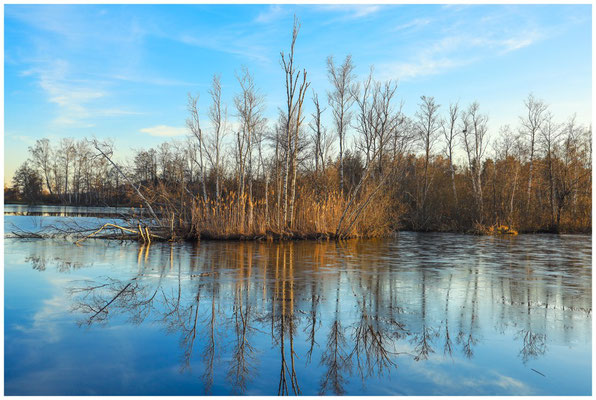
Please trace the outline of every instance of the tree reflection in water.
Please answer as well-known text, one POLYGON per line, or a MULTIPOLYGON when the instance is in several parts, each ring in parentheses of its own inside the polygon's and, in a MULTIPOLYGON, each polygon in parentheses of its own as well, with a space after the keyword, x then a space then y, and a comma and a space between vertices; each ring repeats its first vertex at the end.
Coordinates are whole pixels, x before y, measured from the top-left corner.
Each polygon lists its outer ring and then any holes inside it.
POLYGON ((464 301, 461 311, 459 329, 456 342, 462 346, 462 353, 468 358, 472 358, 474 354, 473 346, 477 344, 478 340, 475 336, 475 332, 478 325, 477 323, 478 301, 478 270, 476 267, 474 270, 470 270, 470 279, 466 287, 464 301), (472 289, 470 289, 470 281, 472 278, 474 282, 472 289), (469 319, 469 323, 466 327, 466 319, 469 319))
MULTIPOLYGON (((109 324, 113 318, 135 324, 157 321, 166 333, 178 336, 181 349, 180 370, 190 372, 202 364, 201 378, 206 395, 211 393, 218 371, 226 371, 226 380, 236 393, 243 394, 260 373, 274 368, 278 371, 277 391, 278 395, 301 394, 303 384, 311 394, 315 385, 319 394, 346 394, 353 383, 349 378, 358 375, 364 385, 368 378, 392 373, 402 358, 422 363, 434 353, 436 357, 454 357, 458 350, 463 357, 474 358, 474 347, 482 341, 477 332, 489 322, 498 334, 506 334, 508 326, 518 325, 516 339, 521 344, 520 358, 524 363, 547 353, 547 329, 564 330, 554 325, 561 323, 554 313, 564 307, 571 307, 578 296, 569 296, 562 290, 548 294, 546 306, 535 300, 542 295, 514 275, 491 275, 477 263, 464 269, 434 269, 420 265, 414 268, 397 258, 394 264, 388 265, 386 259, 377 258, 352 243, 268 243, 199 243, 190 254, 181 246, 140 246, 137 258, 138 270, 126 279, 107 276, 92 280, 71 282, 72 311, 78 316, 80 325, 109 324), (319 373, 318 384, 300 381, 307 367, 319 373), (278 365, 261 365, 260 358, 274 349, 278 365), (481 296, 480 290, 491 285, 491 296, 481 296), (435 339, 443 348, 442 355, 435 353, 435 339), (451 330, 454 323, 457 330, 454 347, 451 330), (539 320, 534 314, 539 309, 539 320)), ((30 257, 32 268, 66 265, 61 261, 30 257)), ((592 309, 579 306, 588 318, 592 309)))
POLYGON ((449 276, 448 289, 446 294, 444 318, 444 354, 447 355, 452 356, 453 352, 452 347, 452 341, 449 330, 449 298, 451 289, 451 285, 453 277, 451 273, 449 276))
POLYGON ((341 298, 340 293, 341 270, 336 272, 337 279, 335 293, 335 310, 327 338, 325 349, 322 354, 320 363, 325 367, 325 371, 322 376, 319 393, 324 394, 331 389, 335 395, 344 395, 345 375, 350 372, 352 364, 352 355, 348 353, 348 346, 345 329, 341 322, 341 311, 340 306, 341 298))
POLYGON ((351 330, 352 334, 353 348, 351 355, 355 356, 357 369, 363 381, 368 377, 376 374, 380 375, 398 365, 395 359, 398 354, 396 347, 397 342, 408 334, 404 324, 396 319, 404 310, 397 305, 394 296, 394 288, 395 280, 386 278, 389 288, 389 294, 386 287, 382 287, 385 279, 379 279, 379 274, 384 273, 380 269, 381 265, 371 266, 373 272, 366 275, 358 274, 357 285, 351 285, 358 317, 351 330))

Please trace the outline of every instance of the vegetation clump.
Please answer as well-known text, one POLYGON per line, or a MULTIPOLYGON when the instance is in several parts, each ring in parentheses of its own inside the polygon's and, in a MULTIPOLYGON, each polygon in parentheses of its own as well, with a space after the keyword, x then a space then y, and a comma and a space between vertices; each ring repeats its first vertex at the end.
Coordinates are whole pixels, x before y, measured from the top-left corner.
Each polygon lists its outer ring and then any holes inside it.
POLYGON ((513 236, 518 235, 518 231, 509 226, 500 224, 496 224, 488 226, 476 223, 471 231, 472 234, 481 235, 511 235, 513 236))
POLYGON ((518 233, 516 230, 509 227, 505 225, 499 225, 501 226, 492 227, 492 231, 496 234, 507 235, 517 235, 518 233))

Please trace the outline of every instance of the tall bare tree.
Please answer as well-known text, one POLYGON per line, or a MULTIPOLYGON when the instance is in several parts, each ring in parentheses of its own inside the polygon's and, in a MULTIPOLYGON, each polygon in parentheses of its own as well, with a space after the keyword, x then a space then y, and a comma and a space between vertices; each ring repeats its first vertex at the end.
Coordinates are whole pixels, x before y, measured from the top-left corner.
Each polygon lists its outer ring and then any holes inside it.
POLYGON ((509 226, 513 226, 513 218, 515 201, 518 185, 521 166, 518 160, 522 160, 523 148, 519 135, 514 134, 509 125, 505 125, 500 128, 499 140, 495 141, 496 155, 497 160, 503 160, 504 164, 504 173, 507 178, 503 190, 504 193, 508 193, 508 205, 506 215, 506 219, 509 226))
POLYGON ((558 145, 559 138, 562 133, 562 127, 555 122, 553 115, 549 112, 547 112, 539 132, 539 138, 538 142, 541 146, 544 154, 544 160, 546 164, 546 172, 548 184, 549 210, 551 225, 551 227, 555 227, 555 188, 554 181, 555 177, 554 154, 555 149, 558 145))
POLYGON ((344 142, 346 134, 352 116, 350 109, 354 101, 352 86, 355 79, 354 68, 355 68, 350 55, 347 55, 342 65, 336 66, 332 56, 327 57, 327 64, 328 76, 332 86, 332 90, 328 94, 328 101, 331 108, 337 135, 339 139, 339 159, 340 191, 344 190, 344 142))
POLYGON ((209 109, 209 116, 212 126, 212 134, 207 153, 212 168, 214 172, 216 185, 215 192, 216 201, 219 206, 221 191, 221 178, 222 146, 222 142, 227 132, 227 110, 226 106, 222 104, 221 91, 221 79, 219 75, 214 75, 212 81, 212 86, 209 92, 212 99, 212 103, 209 109))
MULTIPOLYGON (((257 130, 262 130, 264 121, 263 115, 264 109, 264 99, 255 86, 254 79, 247 68, 243 68, 242 73, 237 78, 241 88, 241 92, 234 98, 234 102, 236 109, 240 124, 237 134, 237 145, 239 168, 239 201, 245 202, 244 196, 247 185, 248 187, 248 203, 249 207, 248 224, 248 228, 251 229, 253 222, 253 162, 255 146, 257 142, 257 130)), ((245 209, 243 204, 241 210, 245 209)), ((244 218, 244 211, 241 212, 244 218)))
POLYGON ((458 200, 455 179, 455 171, 454 154, 456 143, 459 133, 457 128, 459 116, 459 103, 455 103, 449 105, 449 114, 446 120, 442 120, 441 124, 442 128, 442 132, 446 143, 445 153, 448 159, 451 178, 452 188, 455 206, 457 207, 458 200))
POLYGON ((361 136, 356 145, 364 152, 366 160, 366 167, 370 162, 375 162, 380 176, 383 172, 384 158, 396 133, 401 117, 401 112, 394 109, 393 102, 397 88, 397 83, 390 80, 383 82, 376 81, 373 76, 373 67, 367 79, 353 86, 352 91, 357 107, 355 128, 361 136), (376 160, 372 156, 376 154, 376 160))
POLYGON ((529 211, 531 202, 532 183, 534 166, 534 160, 537 141, 537 136, 545 121, 546 113, 548 108, 546 104, 540 100, 536 99, 531 93, 524 102, 524 105, 526 109, 526 115, 520 117, 521 126, 520 130, 522 134, 526 139, 528 148, 529 165, 527 191, 526 207, 526 211, 529 211))
POLYGON ((305 69, 301 71, 295 67, 294 53, 296 40, 299 32, 300 26, 299 20, 295 17, 293 26, 292 37, 289 55, 281 52, 281 64, 285 74, 286 101, 287 111, 286 130, 287 146, 285 160, 284 183, 284 225, 289 224, 291 226, 293 222, 296 187, 298 143, 300 128, 304 118, 302 108, 305 95, 310 83, 307 80, 307 74, 305 69), (290 175, 290 168, 292 171, 291 194, 290 196, 288 190, 290 175))
POLYGON ((71 173, 71 165, 73 162, 75 157, 75 153, 74 140, 71 138, 63 138, 60 142, 60 146, 58 154, 58 158, 62 166, 64 182, 64 190, 62 194, 64 201, 71 202, 71 193, 69 190, 69 180, 71 173))
POLYGON ((312 118, 311 122, 309 125, 312 131, 313 147, 315 166, 315 172, 318 173, 320 169, 323 171, 325 170, 325 151, 328 146, 327 132, 325 128, 322 124, 322 115, 326 108, 321 108, 321 106, 317 94, 313 92, 313 96, 312 98, 315 111, 311 114, 312 118))
POLYGON ((464 113, 462 117, 463 122, 462 139, 467 157, 469 172, 478 213, 476 220, 482 224, 484 213, 482 183, 482 165, 485 152, 488 145, 487 130, 488 116, 480 113, 478 103, 474 101, 464 113))
POLYGON ((50 145, 49 139, 46 138, 42 139, 38 139, 33 146, 28 148, 32 158, 33 164, 41 173, 45 181, 46 186, 50 194, 53 195, 53 189, 51 181, 52 165, 51 161, 54 156, 52 149, 50 145))
POLYGON ((197 140, 197 146, 199 153, 199 157, 197 162, 201 176, 201 184, 204 203, 206 204, 208 200, 206 186, 206 171, 203 154, 205 147, 205 139, 200 124, 199 109, 198 107, 199 95, 193 96, 189 93, 188 96, 188 101, 187 105, 190 116, 187 120, 187 126, 191 133, 197 140))
POLYGON ((429 171, 433 147, 437 140, 440 126, 439 106, 435 101, 434 97, 422 96, 416 116, 416 124, 415 128, 419 143, 424 153, 424 168, 422 180, 422 186, 417 192, 416 200, 418 215, 418 224, 423 227, 427 222, 427 199, 430 187, 433 179, 429 171))

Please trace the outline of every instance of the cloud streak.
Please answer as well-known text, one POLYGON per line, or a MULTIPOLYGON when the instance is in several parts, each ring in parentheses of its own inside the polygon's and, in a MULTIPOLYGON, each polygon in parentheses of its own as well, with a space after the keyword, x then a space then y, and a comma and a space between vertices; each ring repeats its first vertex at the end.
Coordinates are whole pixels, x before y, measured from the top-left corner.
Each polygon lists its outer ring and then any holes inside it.
POLYGON ((281 18, 287 14, 286 10, 280 5, 272 5, 268 7, 268 9, 262 12, 255 18, 254 22, 261 24, 273 22, 281 18))
POLYGON ((182 136, 187 134, 187 129, 183 127, 176 127, 164 125, 159 125, 151 127, 145 128, 140 129, 140 132, 149 134, 150 136, 161 137, 169 137, 182 136))
POLYGON ((503 39, 497 39, 487 36, 447 36, 427 46, 418 46, 424 48, 415 53, 409 60, 381 63, 378 69, 380 74, 387 79, 411 80, 415 78, 444 73, 452 69, 472 64, 480 60, 496 56, 502 56, 529 46, 542 39, 544 35, 536 31, 520 33, 503 39))
POLYGON ((254 60, 263 64, 270 64, 270 59, 265 54, 270 51, 266 48, 258 45, 255 37, 251 36, 252 40, 246 40, 247 35, 240 32, 229 34, 222 32, 216 35, 212 34, 182 34, 176 37, 170 38, 190 46, 194 46, 212 50, 254 60))
POLYGON ((338 17, 327 21, 328 24, 333 22, 355 20, 362 19, 373 16, 381 11, 382 7, 381 5, 346 4, 333 4, 329 5, 320 5, 315 8, 321 11, 334 13, 335 14, 342 14, 338 17))
POLYGON ((107 96, 109 93, 96 82, 84 80, 78 80, 71 78, 72 72, 69 63, 61 59, 57 59, 49 62, 39 62, 40 66, 25 71, 20 75, 25 76, 34 76, 40 88, 46 93, 48 102, 55 104, 58 108, 57 114, 53 121, 56 125, 75 125, 87 119, 92 116, 89 106, 97 100, 107 96))
POLYGON ((433 21, 429 18, 417 18, 413 20, 399 25, 394 28, 393 31, 399 31, 412 30, 416 29, 421 28, 430 24, 433 21))

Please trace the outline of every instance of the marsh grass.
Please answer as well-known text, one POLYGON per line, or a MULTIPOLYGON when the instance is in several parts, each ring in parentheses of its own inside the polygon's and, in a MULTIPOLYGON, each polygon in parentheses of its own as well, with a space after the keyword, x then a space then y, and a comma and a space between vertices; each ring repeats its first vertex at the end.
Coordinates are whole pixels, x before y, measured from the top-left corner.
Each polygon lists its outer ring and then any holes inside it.
MULTIPOLYGON (((188 238, 232 239, 252 238, 273 239, 326 239, 339 237, 337 230, 341 218, 345 211, 355 209, 360 203, 348 207, 348 199, 338 191, 331 191, 322 196, 317 194, 310 188, 302 187, 296 200, 294 220, 289 224, 284 224, 281 209, 277 204, 271 204, 264 198, 253 200, 246 194, 239 196, 234 192, 228 192, 218 201, 209 199, 205 202, 202 198, 197 198, 193 203, 190 222, 182 226, 189 231, 184 235, 188 238)), ((348 229, 341 234, 343 238, 384 236, 391 232, 391 218, 388 218, 388 212, 391 208, 387 196, 377 195, 375 199, 375 207, 365 207, 358 216, 352 214, 345 224, 348 229)), ((371 189, 363 191, 361 198, 366 198, 371 189)), ((272 190, 266 198, 275 198, 272 190)))

